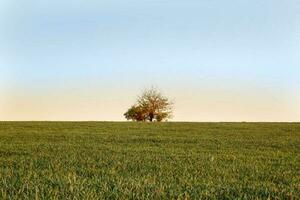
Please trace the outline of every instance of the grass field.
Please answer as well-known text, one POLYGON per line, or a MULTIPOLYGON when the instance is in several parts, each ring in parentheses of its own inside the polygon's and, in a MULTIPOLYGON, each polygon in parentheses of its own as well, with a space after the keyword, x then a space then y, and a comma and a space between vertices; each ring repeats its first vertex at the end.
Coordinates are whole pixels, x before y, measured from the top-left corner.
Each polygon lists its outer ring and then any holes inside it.
POLYGON ((0 199, 104 199, 239 199, 299 199, 300 195, 300 123, 147 123, 72 122, 0 122, 0 199))

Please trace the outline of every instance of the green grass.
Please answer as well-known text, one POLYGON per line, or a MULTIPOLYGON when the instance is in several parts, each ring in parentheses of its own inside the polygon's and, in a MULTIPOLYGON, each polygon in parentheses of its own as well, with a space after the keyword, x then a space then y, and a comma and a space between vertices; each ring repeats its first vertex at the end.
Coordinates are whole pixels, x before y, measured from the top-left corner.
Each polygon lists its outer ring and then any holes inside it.
POLYGON ((69 122, 0 122, 0 199, 139 199, 277 199, 298 199, 300 195, 300 123, 147 123, 69 122))

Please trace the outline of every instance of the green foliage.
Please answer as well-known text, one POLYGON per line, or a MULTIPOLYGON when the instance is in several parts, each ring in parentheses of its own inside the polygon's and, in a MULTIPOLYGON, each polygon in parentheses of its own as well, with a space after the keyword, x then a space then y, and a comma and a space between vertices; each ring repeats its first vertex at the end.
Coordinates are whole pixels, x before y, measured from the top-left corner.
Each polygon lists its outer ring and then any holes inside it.
POLYGON ((147 117, 145 112, 142 107, 138 106, 132 106, 124 115, 127 120, 140 121, 145 121, 147 117))
POLYGON ((299 199, 300 193, 300 124, 296 123, 129 123, 79 122, 0 122, 0 199, 269 199, 299 199))

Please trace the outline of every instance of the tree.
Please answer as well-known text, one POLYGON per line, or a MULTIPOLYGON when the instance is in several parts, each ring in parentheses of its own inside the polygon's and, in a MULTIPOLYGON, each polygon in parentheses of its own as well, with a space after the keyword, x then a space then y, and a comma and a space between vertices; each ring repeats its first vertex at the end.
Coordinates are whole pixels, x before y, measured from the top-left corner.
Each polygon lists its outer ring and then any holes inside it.
POLYGON ((144 91, 140 97, 139 96, 135 105, 134 105, 130 108, 128 110, 124 115, 125 116, 127 120, 140 121, 149 121, 151 122, 155 120, 155 121, 160 122, 169 118, 172 116, 172 104, 167 97, 165 97, 157 90, 153 88, 150 89, 145 91, 144 91))

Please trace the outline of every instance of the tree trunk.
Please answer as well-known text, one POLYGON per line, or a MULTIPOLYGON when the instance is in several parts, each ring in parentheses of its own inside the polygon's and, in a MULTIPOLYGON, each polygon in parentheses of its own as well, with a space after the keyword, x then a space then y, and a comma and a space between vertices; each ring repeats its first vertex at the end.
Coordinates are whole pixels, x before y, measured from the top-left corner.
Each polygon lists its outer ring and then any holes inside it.
POLYGON ((150 113, 149 117, 149 121, 152 122, 154 117, 154 114, 152 113, 150 113))

